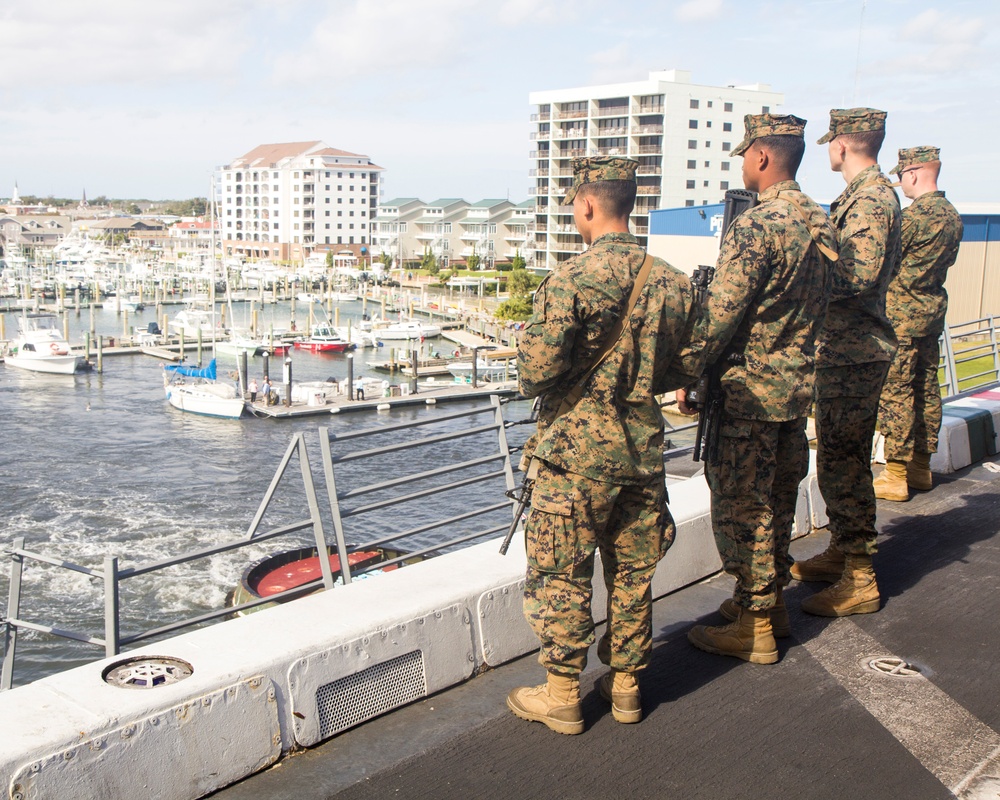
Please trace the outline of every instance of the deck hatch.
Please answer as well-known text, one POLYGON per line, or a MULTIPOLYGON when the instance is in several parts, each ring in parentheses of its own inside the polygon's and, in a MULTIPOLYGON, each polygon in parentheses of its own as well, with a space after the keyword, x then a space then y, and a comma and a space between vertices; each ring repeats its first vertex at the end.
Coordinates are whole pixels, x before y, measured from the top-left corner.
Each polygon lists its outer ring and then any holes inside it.
POLYGON ((415 650, 361 671, 321 686, 316 693, 317 708, 320 724, 320 737, 326 738, 392 709, 426 696, 426 682, 422 651, 415 650))

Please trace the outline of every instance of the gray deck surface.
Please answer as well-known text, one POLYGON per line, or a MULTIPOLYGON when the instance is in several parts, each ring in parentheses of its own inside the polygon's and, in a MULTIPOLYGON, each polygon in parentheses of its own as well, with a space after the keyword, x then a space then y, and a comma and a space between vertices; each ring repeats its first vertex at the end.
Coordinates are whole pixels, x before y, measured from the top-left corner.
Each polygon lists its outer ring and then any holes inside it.
MULTIPOLYGON (((765 667, 700 652, 687 643, 684 632, 696 621, 718 624, 717 605, 731 593, 731 579, 720 575, 656 602, 654 616, 656 639, 652 665, 641 677, 645 717, 640 725, 618 725, 593 686, 604 670, 593 653, 583 680, 586 733, 567 737, 513 717, 503 701, 511 687, 542 682, 543 672, 531 655, 340 735, 214 795, 223 800, 341 798, 682 798, 929 799, 955 797, 950 789, 981 766, 985 775, 1000 776, 1000 642, 1000 475, 978 465, 952 476, 936 476, 936 488, 904 504, 879 502, 880 551, 875 562, 884 605, 879 613, 835 620, 809 617, 798 610, 798 601, 823 585, 793 583, 787 594, 794 635, 779 642, 780 663, 765 667), (888 678, 865 668, 870 658, 893 654, 920 668, 923 678, 888 678)), ((792 544, 796 557, 806 557, 825 548, 828 534, 819 531, 792 544)), ((1000 798, 999 783, 961 796, 1000 798)))

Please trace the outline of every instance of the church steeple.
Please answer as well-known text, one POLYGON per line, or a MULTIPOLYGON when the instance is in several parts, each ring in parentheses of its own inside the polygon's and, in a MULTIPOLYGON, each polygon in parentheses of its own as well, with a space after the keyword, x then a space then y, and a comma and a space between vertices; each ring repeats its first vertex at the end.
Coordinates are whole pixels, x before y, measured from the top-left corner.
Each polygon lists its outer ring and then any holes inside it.
POLYGON ((88 200, 87 202, 85 187, 82 192, 82 197, 80 202, 78 208, 82 209, 88 207, 88 200))
POLYGON ((10 203, 12 205, 20 205, 21 201, 19 195, 18 185, 16 179, 14 188, 10 203))

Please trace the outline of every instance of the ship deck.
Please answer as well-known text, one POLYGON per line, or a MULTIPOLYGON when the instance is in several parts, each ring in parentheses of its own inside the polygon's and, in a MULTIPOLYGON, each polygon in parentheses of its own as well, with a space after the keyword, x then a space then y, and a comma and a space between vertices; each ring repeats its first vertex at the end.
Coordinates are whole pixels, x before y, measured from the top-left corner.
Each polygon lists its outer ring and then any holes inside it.
MULTIPOLYGON (((808 797, 812 800, 841 800, 846 796, 901 798, 996 798, 1000 789, 1000 670, 997 660, 1000 625, 1000 473, 1000 458, 994 456, 951 475, 935 475, 936 488, 905 503, 878 503, 879 548, 876 564, 883 603, 879 613, 839 619, 812 618, 798 610, 800 600, 821 586, 795 583, 786 592, 794 633, 779 642, 780 663, 765 667, 703 653, 686 642, 685 631, 694 623, 720 624, 717 605, 731 593, 732 580, 720 574, 669 595, 654 605, 655 645, 651 667, 641 675, 645 718, 637 725, 618 725, 593 686, 604 669, 593 652, 582 682, 587 730, 581 736, 563 736, 515 718, 505 707, 504 696, 513 687, 541 682, 543 674, 533 655, 525 657, 339 735, 213 795, 221 800, 339 798, 664 798, 808 797), (912 677, 885 675, 870 668, 873 658, 899 657, 920 672, 912 677)), ((792 543, 799 559, 824 549, 829 534, 819 530, 792 543)))

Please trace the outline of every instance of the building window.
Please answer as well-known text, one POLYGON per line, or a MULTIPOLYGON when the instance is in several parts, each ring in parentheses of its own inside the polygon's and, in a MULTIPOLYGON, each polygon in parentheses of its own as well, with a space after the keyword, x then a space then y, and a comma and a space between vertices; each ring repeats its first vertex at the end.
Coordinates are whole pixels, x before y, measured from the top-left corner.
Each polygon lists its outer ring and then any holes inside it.
POLYGON ((732 123, 728 122, 727 122, 723 124, 723 128, 724 132, 731 132, 732 130, 732 123))
POLYGON ((708 102, 707 100, 707 106, 708 108, 712 108, 713 106, 713 101, 709 100, 708 102))
POLYGON ((731 147, 731 143, 729 142, 723 142, 722 145, 722 150, 725 151, 730 151, 731 147))
POLYGON ((705 161, 704 163, 704 167, 707 168, 711 167, 710 166, 710 161, 705 161))
POLYGON ((690 207, 694 206, 694 200, 692 199, 687 199, 689 200, 685 200, 685 207, 690 207))
MULTIPOLYGON (((349 173, 349 178, 352 179, 354 179, 355 175, 354 171, 349 173)), ((353 190, 353 187, 352 188, 353 190)))
POLYGON ((326 237, 325 238, 325 244, 329 244, 330 242, 330 237, 328 236, 326 237))
POLYGON ((697 147, 697 141, 695 140, 689 140, 688 143, 688 149, 696 149, 697 147))
POLYGON ((688 160, 687 163, 687 169, 696 169, 696 161, 694 160, 688 160))
POLYGON ((725 102, 727 103, 724 103, 724 111, 727 112, 732 112, 733 110, 733 103, 729 102, 725 102))
POLYGON ((690 120, 689 121, 689 129, 697 129, 698 127, 698 120, 692 120, 694 119, 690 120))
POLYGON ((706 121, 706 126, 707 128, 711 128, 712 126, 712 121, 708 120, 710 121, 706 121))
POLYGON ((330 229, 330 223, 326 223, 325 225, 325 229, 330 229))
POLYGON ((337 237, 337 242, 338 244, 342 244, 342 237, 340 236, 337 237))
POLYGON ((722 162, 721 167, 722 171, 729 171, 730 167, 728 162, 722 162))
POLYGON ((706 141, 705 143, 705 147, 708 148, 712 147, 711 146, 711 142, 710 141, 706 141))
POLYGON ((691 99, 690 102, 689 107, 692 109, 698 109, 699 107, 699 100, 695 99, 691 99))
POLYGON ((691 179, 686 181, 686 188, 689 189, 694 189, 695 187, 695 180, 691 179))
POLYGON ((355 186, 353 185, 349 185, 349 191, 353 191, 352 192, 355 190, 355 186))
POLYGON ((723 190, 728 190, 729 188, 729 182, 727 181, 721 181, 720 184, 720 189, 723 190))
POLYGON ((760 113, 766 114, 770 113, 770 107, 768 106, 762 106, 762 112, 760 113))

